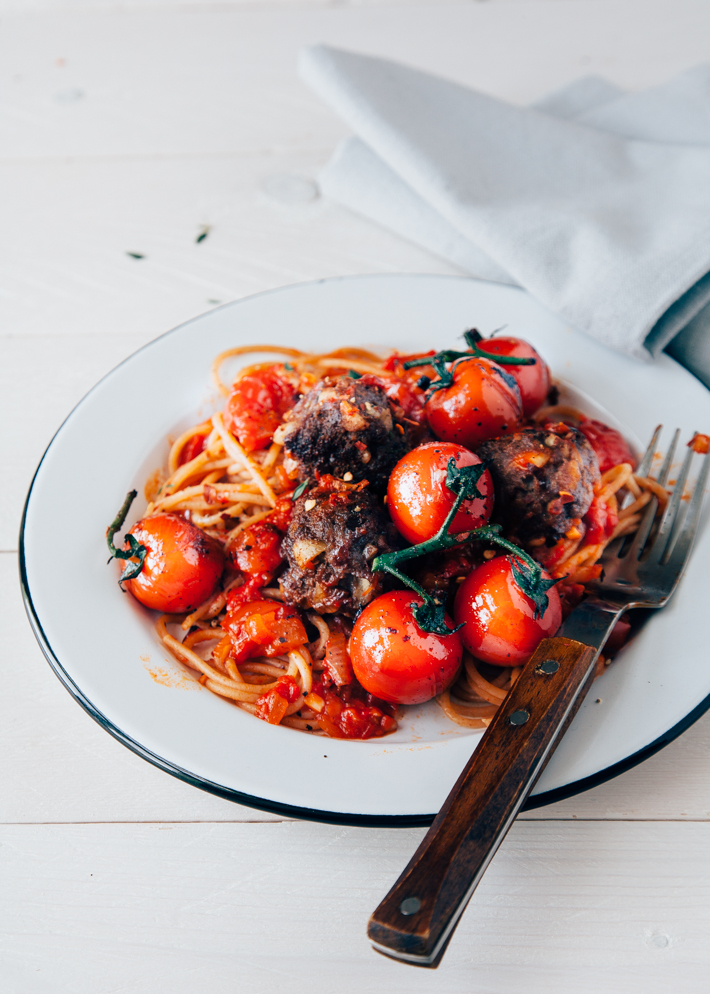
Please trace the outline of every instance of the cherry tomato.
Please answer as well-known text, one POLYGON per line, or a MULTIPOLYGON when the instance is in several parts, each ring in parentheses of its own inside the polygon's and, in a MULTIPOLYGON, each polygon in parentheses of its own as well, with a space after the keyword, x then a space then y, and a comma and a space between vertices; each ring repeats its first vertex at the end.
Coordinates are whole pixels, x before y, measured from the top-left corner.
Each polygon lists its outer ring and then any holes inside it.
POLYGON ((486 440, 516 431, 520 426, 523 414, 520 392, 515 381, 493 361, 481 358, 459 361, 453 368, 453 384, 432 394, 426 405, 428 422, 436 437, 443 441, 455 442, 472 449, 486 440))
POLYGON ((231 656, 239 664, 254 656, 270 656, 281 655, 306 644, 308 640, 305 628, 295 608, 270 600, 257 600, 242 605, 239 601, 239 587, 229 592, 224 627, 228 632, 232 646, 231 656))
POLYGON ((409 591, 398 590, 382 595, 371 602, 359 616, 353 629, 350 644, 350 655, 355 674, 361 685, 371 694, 385 701, 404 704, 420 704, 444 691, 453 681, 458 671, 462 656, 462 644, 458 633, 442 636, 423 632, 415 622, 411 606, 422 603, 422 598, 409 591))
POLYGON ((199 455, 204 449, 205 443, 212 429, 211 424, 208 424, 203 431, 192 436, 185 444, 182 448, 178 460, 178 466, 181 466, 191 461, 199 455))
POLYGON ((586 437, 597 455, 600 472, 603 473, 621 463, 630 463, 635 469, 637 461, 628 444, 618 431, 599 421, 591 420, 585 420, 579 425, 579 429, 586 437))
POLYGON ((550 373, 547 365, 539 354, 529 343, 515 337, 497 337, 477 342, 478 348, 494 355, 536 359, 534 365, 505 365, 505 371, 514 377, 520 390, 524 416, 529 417, 540 408, 547 398, 550 386, 550 373))
MULTIPOLYGON (((455 501, 455 495, 446 485, 447 469, 450 459, 454 459, 457 466, 481 465, 479 457, 462 446, 448 442, 430 442, 413 449, 398 462, 391 474, 387 494, 387 505, 395 526, 408 541, 415 544, 433 537, 443 524, 455 501)), ((464 501, 449 529, 453 533, 470 531, 483 525, 489 520, 493 506, 493 484, 489 471, 485 470, 477 485, 483 497, 464 501)))
POLYGON ((294 386, 286 375, 282 364, 269 364, 253 367, 242 375, 234 384, 226 405, 224 415, 225 426, 234 434, 247 452, 265 448, 270 442, 285 413, 293 404, 296 396, 294 386))
POLYGON ((560 598, 555 586, 547 591, 548 605, 542 617, 534 619, 535 606, 532 600, 524 594, 516 582, 511 567, 510 556, 500 556, 486 562, 477 568, 463 581, 456 595, 454 617, 457 624, 465 624, 459 632, 464 644, 476 658, 498 666, 518 666, 527 661, 543 637, 555 635, 562 619, 560 598))
POLYGON ((134 579, 126 581, 125 587, 145 606, 162 612, 179 614, 193 610, 209 597, 221 575, 224 565, 224 556, 221 548, 198 528, 181 516, 165 512, 142 519, 131 528, 129 533, 148 550, 142 570, 134 579))

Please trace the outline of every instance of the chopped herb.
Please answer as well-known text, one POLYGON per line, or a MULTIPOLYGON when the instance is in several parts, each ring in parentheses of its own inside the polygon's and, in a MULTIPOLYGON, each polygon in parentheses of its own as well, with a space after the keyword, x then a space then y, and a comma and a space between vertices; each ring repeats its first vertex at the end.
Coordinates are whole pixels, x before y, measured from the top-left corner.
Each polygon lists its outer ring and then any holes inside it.
POLYGON ((352 369, 350 369, 347 373, 348 377, 352 379, 358 379, 362 377, 362 374, 352 369))
POLYGON ((126 251, 126 255, 136 260, 141 260, 145 258, 144 254, 134 252, 126 251))
POLYGON ((134 578, 142 571, 148 549, 143 545, 138 543, 134 536, 127 534, 125 538, 129 548, 125 550, 117 549, 113 542, 114 535, 121 529, 132 504, 138 492, 134 490, 128 493, 120 510, 108 528, 106 534, 108 547, 111 554, 109 561, 113 558, 121 560, 129 560, 137 558, 139 562, 128 562, 118 581, 121 588, 124 581, 134 578))
POLYGON ((287 371, 292 372, 294 371, 294 366, 291 364, 287 362, 288 363, 284 363, 284 367, 287 371))
POLYGON ((211 229, 210 225, 204 225, 197 236, 195 240, 197 245, 204 241, 207 237, 211 229))
POLYGON ((310 480, 307 477, 303 482, 299 484, 292 494, 292 501, 298 498, 302 495, 309 484, 310 480))

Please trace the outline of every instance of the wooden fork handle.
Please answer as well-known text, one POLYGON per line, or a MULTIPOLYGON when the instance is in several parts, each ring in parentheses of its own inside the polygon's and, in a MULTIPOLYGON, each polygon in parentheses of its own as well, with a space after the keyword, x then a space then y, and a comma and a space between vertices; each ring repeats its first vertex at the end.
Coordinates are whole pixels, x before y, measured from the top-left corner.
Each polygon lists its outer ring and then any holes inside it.
POLYGON ((367 933, 377 951, 417 965, 437 967, 460 916, 486 868, 591 685, 598 650, 568 638, 558 637, 543 640, 496 714, 428 832, 404 872, 371 917, 367 933))

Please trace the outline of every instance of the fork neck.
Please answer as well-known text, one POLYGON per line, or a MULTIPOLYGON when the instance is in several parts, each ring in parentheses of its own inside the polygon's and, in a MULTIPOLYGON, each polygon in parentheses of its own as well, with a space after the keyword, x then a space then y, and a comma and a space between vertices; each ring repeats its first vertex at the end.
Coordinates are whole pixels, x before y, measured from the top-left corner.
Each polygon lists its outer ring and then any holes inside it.
POLYGON ((619 605, 607 600, 591 597, 578 606, 568 617, 557 634, 583 643, 593 647, 598 650, 602 647, 611 629, 623 612, 628 608, 627 604, 619 605))

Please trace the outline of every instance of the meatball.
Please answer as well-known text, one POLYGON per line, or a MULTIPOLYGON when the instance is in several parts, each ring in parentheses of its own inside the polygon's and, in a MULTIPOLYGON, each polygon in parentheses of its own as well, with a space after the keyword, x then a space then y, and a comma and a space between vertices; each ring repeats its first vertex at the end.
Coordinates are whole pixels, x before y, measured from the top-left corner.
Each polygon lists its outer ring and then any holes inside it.
POLYGON ((281 434, 285 446, 286 464, 293 463, 301 480, 327 474, 357 482, 367 480, 377 493, 385 493, 390 472, 401 457, 423 440, 426 430, 405 418, 400 408, 389 400, 383 387, 373 375, 355 379, 344 375, 324 379, 302 398, 287 415, 281 434))
POLYGON ((568 531, 575 519, 581 519, 589 509, 594 495, 594 486, 600 479, 597 457, 584 435, 575 428, 560 424, 543 428, 528 428, 516 433, 487 441, 478 447, 477 453, 487 464, 493 479, 495 492, 495 519, 502 524, 506 533, 526 542, 543 539, 547 545, 552 545, 568 531))
POLYGON ((337 612, 352 616, 383 590, 384 573, 372 573, 371 564, 375 557, 396 547, 397 533, 379 499, 365 483, 350 485, 331 477, 324 477, 319 484, 296 499, 290 523, 281 550, 289 565, 278 581, 286 602, 294 606, 313 609, 322 614, 337 612))

